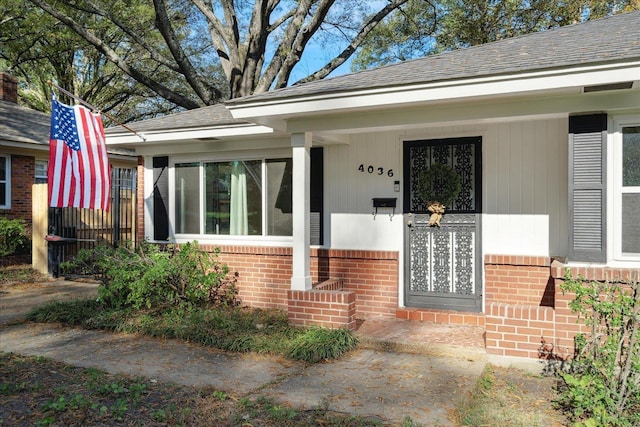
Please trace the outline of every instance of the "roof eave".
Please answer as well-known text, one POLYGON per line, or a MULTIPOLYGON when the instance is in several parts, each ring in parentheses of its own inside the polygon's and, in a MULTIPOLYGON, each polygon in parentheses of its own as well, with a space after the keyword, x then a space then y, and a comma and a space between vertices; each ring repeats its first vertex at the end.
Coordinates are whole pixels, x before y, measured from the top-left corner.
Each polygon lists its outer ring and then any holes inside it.
POLYGON ((128 132, 114 133, 106 135, 106 144, 113 146, 134 147, 143 146, 146 144, 173 143, 188 140, 210 140, 273 134, 274 130, 269 127, 253 124, 241 124, 237 125, 232 125, 194 128, 148 131, 139 135, 128 132), (141 135, 145 138, 144 142, 141 138, 141 135))
POLYGON ((484 98, 496 98, 529 93, 545 93, 578 90, 586 86, 599 85, 616 82, 640 80, 640 58, 632 61, 584 66, 576 66, 550 70, 534 71, 451 80, 428 83, 318 94, 300 97, 279 98, 271 100, 265 99, 252 101, 250 97, 238 102, 231 102, 226 105, 235 118, 265 123, 306 115, 342 111, 355 111, 420 103, 453 102, 484 98))

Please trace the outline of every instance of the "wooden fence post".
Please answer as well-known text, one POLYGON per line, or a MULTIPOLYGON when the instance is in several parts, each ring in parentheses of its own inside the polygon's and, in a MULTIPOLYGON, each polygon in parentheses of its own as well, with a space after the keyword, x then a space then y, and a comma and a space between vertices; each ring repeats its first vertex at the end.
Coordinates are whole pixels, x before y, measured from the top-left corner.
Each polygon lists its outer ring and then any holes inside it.
POLYGON ((32 184, 32 195, 33 199, 32 206, 32 265, 33 269, 43 274, 48 274, 48 265, 47 244, 45 237, 48 231, 48 184, 32 184))

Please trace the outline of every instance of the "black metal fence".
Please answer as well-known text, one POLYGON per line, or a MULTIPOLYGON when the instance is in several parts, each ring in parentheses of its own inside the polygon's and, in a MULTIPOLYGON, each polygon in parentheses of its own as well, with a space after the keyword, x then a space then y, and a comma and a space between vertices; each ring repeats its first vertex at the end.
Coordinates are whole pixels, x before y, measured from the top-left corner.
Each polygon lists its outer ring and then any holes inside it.
POLYGON ((48 268, 51 275, 58 277, 60 273, 60 264, 75 257, 80 249, 91 249, 100 244, 108 244, 116 246, 124 242, 135 242, 137 221, 136 196, 136 188, 137 176, 136 169, 112 168, 112 185, 110 207, 109 211, 85 209, 81 208, 48 208, 48 268))

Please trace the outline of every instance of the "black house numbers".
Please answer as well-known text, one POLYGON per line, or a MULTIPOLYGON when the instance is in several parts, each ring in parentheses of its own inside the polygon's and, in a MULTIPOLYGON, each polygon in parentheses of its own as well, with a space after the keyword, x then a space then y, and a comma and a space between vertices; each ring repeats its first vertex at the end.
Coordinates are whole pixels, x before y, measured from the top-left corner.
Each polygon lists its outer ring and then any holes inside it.
POLYGON ((393 169, 386 169, 383 167, 375 167, 372 165, 365 166, 365 164, 360 164, 358 168, 358 171, 365 173, 380 175, 385 175, 385 174, 389 177, 393 177, 394 175, 393 169))

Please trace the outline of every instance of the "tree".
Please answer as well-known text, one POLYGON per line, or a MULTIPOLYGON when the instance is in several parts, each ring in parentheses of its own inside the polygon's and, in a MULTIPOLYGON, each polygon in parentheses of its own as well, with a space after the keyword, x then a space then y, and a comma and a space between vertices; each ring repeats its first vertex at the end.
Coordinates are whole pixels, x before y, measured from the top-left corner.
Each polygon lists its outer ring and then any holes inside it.
MULTIPOLYGON (((0 56, 0 68, 7 70, 19 78, 20 102, 33 109, 49 111, 51 103, 51 87, 47 82, 52 81, 67 91, 83 99, 122 121, 130 121, 164 114, 176 110, 176 105, 159 98, 155 93, 127 76, 74 32, 42 10, 20 0, 4 0, 0 6, 0 56)), ((95 27, 96 31, 115 42, 122 41, 122 36, 117 34, 107 34, 104 28, 95 27)), ((74 101, 59 92, 58 97, 64 102, 70 103, 74 101)), ((153 15, 148 13, 147 26, 152 25, 153 15)), ((124 54, 130 57, 138 53, 131 49, 124 54)), ((138 17, 145 15, 137 8, 138 17)), ((79 14, 80 18, 84 22, 86 17, 79 14)))
POLYGON ((352 62, 352 69, 357 70, 369 68, 449 50, 472 46, 543 30, 640 8, 640 0, 444 0, 425 8, 423 0, 411 0, 405 9, 412 12, 404 15, 399 11, 389 15, 372 33, 352 62))
POLYGON ((379 22, 394 11, 398 10, 409 0, 386 0, 382 5, 363 0, 219 0, 153 0, 153 11, 144 8, 147 2, 134 0, 75 1, 71 0, 28 0, 77 34, 103 57, 129 77, 175 105, 189 109, 216 103, 227 97, 233 98, 284 87, 290 84, 291 75, 311 41, 326 37, 345 47, 323 66, 299 81, 308 81, 323 78, 349 59, 379 22), (226 83, 211 77, 212 69, 217 65, 222 68, 226 83))

